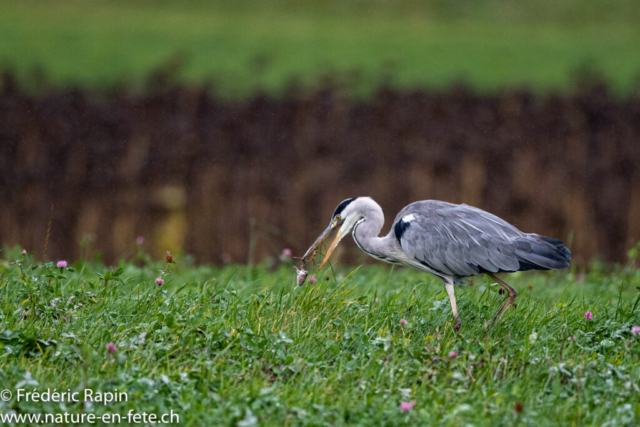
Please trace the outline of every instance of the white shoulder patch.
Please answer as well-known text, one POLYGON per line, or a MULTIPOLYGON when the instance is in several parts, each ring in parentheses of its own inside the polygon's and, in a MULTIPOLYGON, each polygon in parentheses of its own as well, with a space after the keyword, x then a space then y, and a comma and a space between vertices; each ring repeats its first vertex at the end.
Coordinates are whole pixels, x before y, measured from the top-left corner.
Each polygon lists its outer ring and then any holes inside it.
POLYGON ((415 218, 414 214, 411 214, 404 216, 402 219, 403 222, 410 222, 415 220, 415 218))

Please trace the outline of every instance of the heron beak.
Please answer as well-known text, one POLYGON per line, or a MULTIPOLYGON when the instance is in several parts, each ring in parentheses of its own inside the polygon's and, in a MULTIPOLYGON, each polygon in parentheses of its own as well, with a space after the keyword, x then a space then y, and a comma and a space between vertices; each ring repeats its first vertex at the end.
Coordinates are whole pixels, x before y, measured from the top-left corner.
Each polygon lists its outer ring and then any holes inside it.
POLYGON ((339 230, 336 236, 331 245, 327 251, 325 257, 322 262, 318 270, 319 271, 321 271, 329 258, 331 254, 335 249, 342 238, 343 236, 342 230, 339 230))
POLYGON ((302 259, 306 261, 307 257, 311 256, 322 242, 326 239, 329 235, 339 224, 336 220, 327 227, 323 233, 319 236, 311 247, 307 251, 302 259))

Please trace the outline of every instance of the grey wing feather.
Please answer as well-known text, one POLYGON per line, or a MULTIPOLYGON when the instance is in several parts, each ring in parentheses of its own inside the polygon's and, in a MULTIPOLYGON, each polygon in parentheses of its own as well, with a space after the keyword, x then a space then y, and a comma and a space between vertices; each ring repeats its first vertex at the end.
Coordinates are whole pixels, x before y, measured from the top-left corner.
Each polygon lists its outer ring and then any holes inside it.
POLYGON ((500 218, 480 209, 463 204, 459 205, 437 201, 424 201, 414 203, 406 207, 397 215, 391 233, 395 233, 397 240, 406 256, 419 262, 438 272, 453 276, 467 276, 487 272, 508 272, 535 269, 559 269, 568 266, 570 259, 569 252, 560 241, 535 234, 524 233, 500 218))

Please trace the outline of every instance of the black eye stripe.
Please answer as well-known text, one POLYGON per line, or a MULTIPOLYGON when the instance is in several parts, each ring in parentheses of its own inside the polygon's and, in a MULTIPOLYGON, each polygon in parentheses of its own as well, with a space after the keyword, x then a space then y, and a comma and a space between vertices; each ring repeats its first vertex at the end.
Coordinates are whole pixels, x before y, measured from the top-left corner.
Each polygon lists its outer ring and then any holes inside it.
POLYGON ((333 213, 333 214, 334 219, 337 215, 341 214, 346 207, 357 198, 349 198, 351 199, 347 199, 340 203, 333 213))

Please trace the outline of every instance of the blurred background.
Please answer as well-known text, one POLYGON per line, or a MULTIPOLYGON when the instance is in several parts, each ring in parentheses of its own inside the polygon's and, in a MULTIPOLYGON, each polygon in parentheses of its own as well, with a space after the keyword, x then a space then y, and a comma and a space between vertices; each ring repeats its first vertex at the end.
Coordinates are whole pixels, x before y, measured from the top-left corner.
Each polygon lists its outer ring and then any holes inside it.
MULTIPOLYGON (((326 225, 335 206, 347 197, 371 196, 383 206, 389 224, 401 207, 420 199, 437 199, 479 206, 526 230, 567 241, 579 266, 595 258, 621 263, 640 237, 640 3, 636 0, 495 1, 489 0, 306 0, 164 1, 160 0, 0 1, 0 245, 6 248, 18 245, 49 259, 96 257, 108 262, 131 256, 141 247, 161 259, 166 250, 191 254, 197 263, 254 262, 277 257, 286 246, 299 257, 326 225)), ((360 262, 352 244, 346 246, 345 262, 360 262)))

